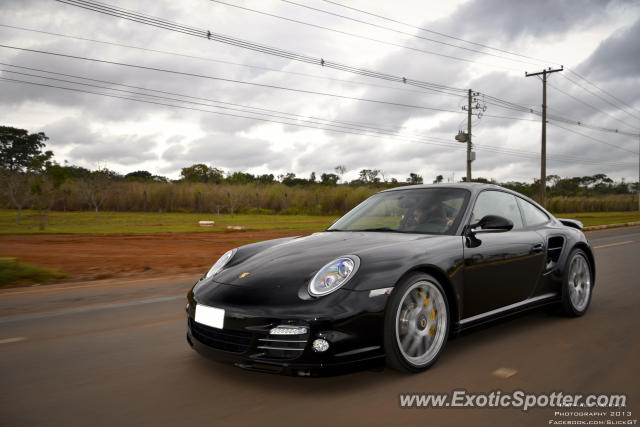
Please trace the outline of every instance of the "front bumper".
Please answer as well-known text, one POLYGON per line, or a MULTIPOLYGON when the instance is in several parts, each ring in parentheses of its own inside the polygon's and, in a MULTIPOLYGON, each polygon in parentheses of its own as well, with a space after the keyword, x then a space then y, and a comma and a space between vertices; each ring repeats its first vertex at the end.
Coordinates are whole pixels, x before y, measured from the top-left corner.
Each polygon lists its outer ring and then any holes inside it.
POLYGON ((312 310, 306 315, 299 313, 284 317, 280 309, 275 310, 277 317, 265 312, 265 307, 255 308, 259 315, 253 315, 251 307, 226 307, 218 301, 201 301, 202 304, 225 309, 224 328, 220 329, 210 327, 194 322, 195 307, 198 302, 191 291, 188 296, 187 341, 194 350, 208 358, 247 369, 263 372, 301 376, 314 376, 337 375, 356 370, 376 368, 384 365, 383 335, 384 313, 387 295, 369 296, 369 292, 343 291, 339 305, 333 305, 335 313, 319 313, 312 310), (308 331, 302 335, 270 335, 269 330, 280 325, 304 326, 308 331), (313 341, 319 338, 326 340, 330 347, 324 352, 313 351, 313 341))

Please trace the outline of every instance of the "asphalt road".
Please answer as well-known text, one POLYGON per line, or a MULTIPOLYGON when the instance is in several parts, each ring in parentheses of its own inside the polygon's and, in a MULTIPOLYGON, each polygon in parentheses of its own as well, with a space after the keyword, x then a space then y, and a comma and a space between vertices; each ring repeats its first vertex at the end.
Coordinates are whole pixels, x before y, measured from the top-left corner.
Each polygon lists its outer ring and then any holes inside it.
POLYGON ((420 375, 404 375, 388 369, 328 378, 296 378, 250 372, 204 359, 189 348, 185 340, 184 295, 196 278, 162 282, 100 282, 17 289, 0 291, 0 426, 149 425, 160 426, 251 425, 550 425, 549 420, 617 420, 640 419, 640 332, 640 227, 592 232, 588 235, 596 251, 598 276, 589 313, 582 318, 568 319, 540 310, 451 340, 437 365, 420 375), (558 416, 550 409, 532 409, 525 413, 517 409, 399 409, 400 392, 448 392, 460 388, 476 392, 523 390, 527 392, 627 393, 630 417, 558 416), (516 374, 506 378, 493 374, 500 367, 514 370, 516 374))

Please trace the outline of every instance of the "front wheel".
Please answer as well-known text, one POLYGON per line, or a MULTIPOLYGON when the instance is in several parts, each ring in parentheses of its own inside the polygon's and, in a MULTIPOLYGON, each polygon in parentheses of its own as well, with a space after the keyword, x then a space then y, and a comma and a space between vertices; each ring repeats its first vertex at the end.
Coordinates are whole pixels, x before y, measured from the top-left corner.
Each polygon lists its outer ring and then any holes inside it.
POLYGON ((439 282, 433 277, 429 275, 416 273, 409 276, 396 286, 387 305, 385 316, 385 350, 387 362, 393 368, 402 371, 412 373, 421 372, 433 365, 445 347, 449 331, 449 307, 445 292, 439 282))
POLYGON ((562 303, 563 311, 567 316, 575 317, 583 315, 586 311, 589 305, 591 298, 593 284, 592 275, 592 271, 589 264, 589 260, 584 251, 580 249, 574 249, 569 255, 563 280, 562 297, 562 303))

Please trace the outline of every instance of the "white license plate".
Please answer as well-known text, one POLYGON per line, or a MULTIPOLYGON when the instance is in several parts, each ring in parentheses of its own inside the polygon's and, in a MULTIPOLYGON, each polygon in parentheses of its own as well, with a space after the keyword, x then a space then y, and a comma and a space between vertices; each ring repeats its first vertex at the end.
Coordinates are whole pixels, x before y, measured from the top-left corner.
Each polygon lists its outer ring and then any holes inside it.
POLYGON ((195 310, 195 321, 208 326, 217 328, 222 329, 224 324, 225 310, 223 309, 216 308, 197 304, 195 310))

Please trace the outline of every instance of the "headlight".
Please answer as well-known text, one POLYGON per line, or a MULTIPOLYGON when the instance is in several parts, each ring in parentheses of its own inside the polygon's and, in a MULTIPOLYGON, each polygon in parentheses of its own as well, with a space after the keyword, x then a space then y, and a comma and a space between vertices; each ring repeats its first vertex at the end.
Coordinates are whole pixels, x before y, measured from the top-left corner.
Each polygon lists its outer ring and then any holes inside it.
POLYGON ((327 264, 318 271, 309 284, 309 293, 313 296, 322 296, 330 293, 336 290, 346 283, 353 275, 357 271, 360 262, 359 258, 353 255, 341 257, 327 264))
POLYGON ((205 278, 211 277, 219 272, 229 261, 235 254, 237 249, 233 249, 228 251, 219 258, 217 262, 213 265, 207 273, 206 272, 205 278))

